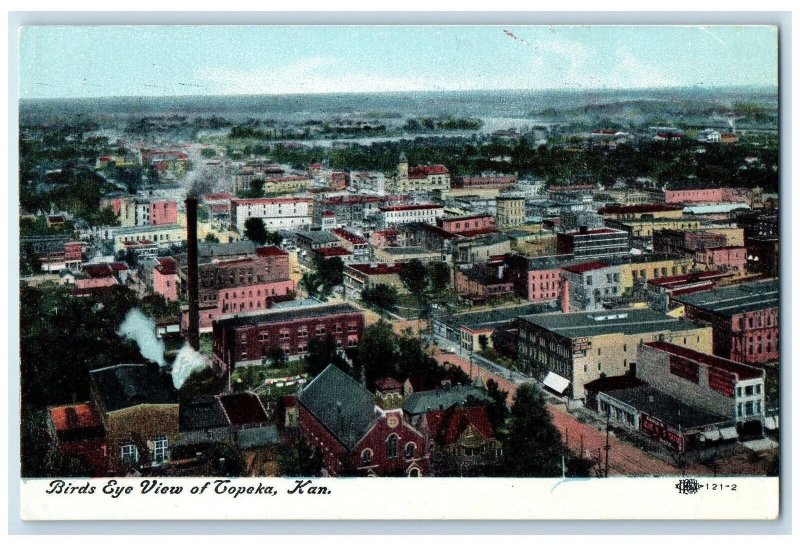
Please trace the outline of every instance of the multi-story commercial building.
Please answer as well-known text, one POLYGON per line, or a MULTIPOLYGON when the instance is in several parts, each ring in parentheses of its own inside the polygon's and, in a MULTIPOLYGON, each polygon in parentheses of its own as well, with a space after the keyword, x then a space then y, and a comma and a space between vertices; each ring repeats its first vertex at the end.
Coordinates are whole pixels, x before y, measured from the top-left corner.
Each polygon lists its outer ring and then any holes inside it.
POLYGON ((185 238, 185 228, 176 224, 169 225, 152 225, 128 227, 118 227, 108 228, 107 232, 114 244, 114 252, 125 249, 125 243, 134 242, 150 241, 160 247, 168 247, 182 242, 185 238))
POLYGON ((399 275, 404 265, 403 263, 355 263, 351 264, 346 264, 343 271, 344 279, 345 297, 352 299, 360 299, 364 289, 369 288, 374 288, 377 284, 382 284, 393 287, 399 292, 405 292, 406 290, 401 280, 399 275))
POLYGON ((725 417, 736 422, 740 429, 760 431, 765 408, 765 370, 719 357, 698 352, 679 345, 663 342, 648 342, 639 347, 636 369, 636 377, 665 393, 675 397, 688 404, 725 417))
POLYGON ((181 292, 177 261, 172 257, 161 257, 156 259, 158 263, 152 270, 152 287, 154 293, 162 295, 168 302, 177 301, 181 292))
POLYGON ((313 209, 313 225, 321 226, 321 217, 326 212, 332 212, 337 219, 337 223, 341 226, 360 228, 364 227, 367 220, 377 216, 380 207, 396 205, 408 202, 409 195, 388 195, 384 196, 370 195, 346 195, 342 196, 328 197, 315 202, 313 209))
POLYGON ((514 285, 508 277, 498 272, 495 267, 477 265, 467 269, 458 269, 455 273, 455 282, 456 292, 461 296, 471 301, 473 305, 508 297, 514 293, 514 285))
POLYGON ((775 237, 755 237, 748 240, 746 245, 747 253, 747 269, 749 273, 761 274, 766 277, 777 277, 779 270, 779 240, 775 237))
POLYGON ((459 188, 492 189, 498 189, 513 188, 517 182, 517 176, 512 174, 485 174, 477 176, 468 176, 456 177, 454 181, 454 187, 459 188))
POLYGON ((620 281, 620 291, 624 294, 637 287, 643 287, 646 282, 651 279, 657 279, 676 275, 687 274, 694 268, 692 258, 663 254, 641 254, 628 256, 611 260, 611 262, 619 267, 620 281))
POLYGON ((672 299, 684 305, 687 318, 702 321, 713 328, 713 354, 739 362, 750 364, 758 364, 777 361, 779 357, 779 286, 777 278, 771 280, 740 284, 687 295, 673 295, 672 299))
POLYGON ((654 233, 653 238, 653 251, 657 253, 674 254, 694 258, 694 254, 696 250, 705 248, 725 246, 727 243, 727 238, 725 234, 706 231, 693 230, 695 231, 666 229, 654 233))
POLYGON ((454 252, 459 263, 485 263, 494 257, 504 255, 511 252, 511 242, 510 238, 503 234, 498 233, 469 239, 453 241, 452 246, 454 252))
POLYGON ((339 239, 341 246, 352 253, 352 261, 357 263, 369 261, 371 256, 371 248, 368 240, 352 232, 342 228, 330 229, 330 233, 339 239))
POLYGON ((653 237, 654 233, 664 230, 694 230, 700 228, 700 220, 686 217, 670 218, 651 218, 643 216, 644 217, 625 219, 606 219, 606 226, 627 231, 633 237, 643 239, 648 239, 653 237))
POLYGON ((570 255, 562 256, 550 256, 533 258, 514 254, 506 257, 509 278, 513 282, 517 296, 525 298, 532 302, 542 302, 555 301, 561 297, 562 279, 561 272, 562 268, 575 262, 574 258, 570 255))
POLYGON ((415 246, 410 247, 391 247, 377 248, 373 250, 374 258, 377 262, 395 264, 408 262, 415 259, 424 263, 434 261, 443 261, 443 253, 429 250, 423 247, 415 246))
POLYGON ((742 276, 746 274, 747 252, 745 247, 741 246, 722 246, 720 247, 713 247, 695 251, 694 256, 694 260, 698 267, 707 270, 712 271, 733 272, 735 276, 742 276))
POLYGON ((647 292, 647 299, 651 307, 662 312, 666 312, 679 305, 673 304, 671 297, 676 296, 695 293, 711 289, 733 276, 733 273, 710 271, 700 271, 686 274, 657 278, 652 278, 648 280, 645 288, 647 292))
POLYGON ((177 223, 177 201, 166 199, 149 199, 132 196, 121 196, 100 199, 100 208, 110 208, 118 216, 121 226, 127 226, 168 225, 177 223))
POLYGON ((311 225, 311 201, 307 199, 288 197, 284 198, 231 199, 231 225, 242 234, 245 228, 245 222, 250 218, 259 218, 263 220, 265 227, 269 230, 296 229, 311 225))
POLYGON ((738 202, 750 204, 752 200, 752 195, 750 191, 740 188, 707 188, 676 190, 665 190, 665 203, 727 203, 738 202))
POLYGON ((508 228, 525 224, 526 216, 525 197, 520 195, 499 195, 496 199, 496 206, 497 226, 500 228, 508 228))
POLYGON ((378 229, 384 229, 411 223, 427 223, 435 226, 437 219, 442 218, 444 214, 444 210, 443 206, 434 204, 416 204, 412 205, 400 205, 380 207, 377 216, 378 229))
POLYGON ((630 240, 627 232, 618 229, 604 228, 592 230, 581 228, 577 230, 557 234, 557 254, 571 254, 577 259, 602 259, 628 255, 630 251, 630 240))
POLYGON ((448 232, 468 237, 496 232, 496 221, 494 216, 486 214, 478 214, 474 215, 454 216, 444 217, 437 219, 437 226, 448 232))
POLYGON ((621 295, 619 267, 608 263, 597 261, 575 263, 564 267, 561 272, 563 289, 569 299, 568 310, 586 311, 603 309, 605 305, 614 301, 621 295))
POLYGON ((361 338, 364 326, 364 313, 350 304, 334 304, 303 307, 295 309, 277 310, 217 320, 213 324, 213 360, 215 368, 228 372, 236 366, 258 365, 266 363, 271 349, 278 347, 292 360, 306 354, 310 339, 324 339, 330 334, 338 348, 355 347, 361 338))
POLYGON ((703 324, 675 318, 647 309, 627 309, 615 311, 570 313, 555 313, 523 316, 519 322, 519 364, 523 370, 533 374, 540 380, 575 399, 585 398, 584 384, 603 377, 620 376, 631 372, 631 365, 636 361, 638 343, 663 340, 703 352, 712 352, 712 328, 703 324))
POLYGON ((350 172, 350 190, 356 195, 372 194, 382 196, 386 194, 386 189, 387 183, 384 174, 379 172, 350 172))
POLYGON ((604 207, 598 210, 598 214, 608 219, 624 221, 638 219, 680 219, 683 215, 683 208, 679 205, 657 204, 646 204, 644 205, 628 205, 624 206, 618 205, 604 207))

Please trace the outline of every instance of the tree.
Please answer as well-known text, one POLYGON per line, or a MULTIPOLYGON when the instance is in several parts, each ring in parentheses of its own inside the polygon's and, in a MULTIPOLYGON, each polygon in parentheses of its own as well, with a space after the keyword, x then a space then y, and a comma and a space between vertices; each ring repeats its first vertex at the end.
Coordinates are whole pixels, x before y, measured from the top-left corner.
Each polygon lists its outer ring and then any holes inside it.
POLYGON ((284 238, 279 232, 268 231, 266 241, 267 244, 276 246, 280 246, 284 238))
POLYGON ((285 351, 281 347, 277 346, 271 346, 267 351, 266 356, 270 361, 271 367, 276 368, 282 368, 286 367, 288 360, 285 351))
POLYGON ((302 437, 298 440, 281 448, 277 458, 278 474, 284 477, 320 477, 323 466, 323 460, 322 453, 308 444, 302 437))
POLYGON ((205 242, 212 243, 219 243, 220 241, 218 237, 214 234, 209 232, 210 233, 207 233, 204 239, 205 242))
POLYGON ((438 262, 434 261, 429 263, 427 266, 427 274, 428 288, 432 294, 438 294, 447 288, 450 283, 450 269, 446 263, 439 261, 438 262))
POLYGON ((478 338, 478 341, 481 351, 486 351, 488 348, 488 337, 484 334, 480 334, 478 338))
POLYGON ((245 221, 244 228, 245 226, 244 236, 248 239, 260 245, 265 245, 267 238, 267 231, 261 218, 249 218, 245 221))
POLYGON ((249 182, 250 187, 249 198, 260 198, 264 196, 264 184, 265 184, 263 180, 256 179, 249 182))
POLYGON ((380 283, 372 287, 363 288, 361 297, 363 301, 367 302, 388 310, 393 308, 396 306, 398 297, 397 289, 390 285, 380 283))
POLYGON ((329 333, 324 339, 314 338, 309 341, 308 346, 308 353, 305 358, 306 368, 308 372, 312 377, 317 375, 323 371, 329 364, 333 364, 350 375, 351 369, 347 363, 340 355, 336 346, 335 339, 329 333))
POLYGON ((426 276, 427 270, 423 263, 417 259, 411 259, 400 271, 399 276, 401 281, 407 290, 413 295, 418 298, 424 295, 426 287, 426 276))
POLYGON ((313 272, 307 272, 303 274, 300 282, 300 286, 304 289, 309 297, 315 297, 319 294, 321 289, 321 285, 317 274, 313 272))
POLYGON ((509 476, 518 477, 556 477, 561 475, 562 456, 566 456, 560 433, 554 425, 543 396, 533 384, 523 384, 517 389, 511 411, 509 432, 504 442, 504 466, 509 476))
POLYGON ((397 337, 392 330, 391 326, 385 321, 381 320, 376 323, 365 328, 357 349, 357 356, 354 368, 354 376, 359 379, 363 372, 367 388, 371 388, 376 380, 382 377, 394 377, 398 375, 398 356, 397 337))
POLYGON ((327 297, 331 292, 335 286, 342 284, 344 277, 343 273, 344 267, 343 261, 338 257, 328 258, 315 254, 313 260, 314 273, 310 275, 308 281, 305 281, 306 276, 304 275, 302 283, 304 288, 312 295, 312 289, 314 295, 319 294, 323 297, 327 297))

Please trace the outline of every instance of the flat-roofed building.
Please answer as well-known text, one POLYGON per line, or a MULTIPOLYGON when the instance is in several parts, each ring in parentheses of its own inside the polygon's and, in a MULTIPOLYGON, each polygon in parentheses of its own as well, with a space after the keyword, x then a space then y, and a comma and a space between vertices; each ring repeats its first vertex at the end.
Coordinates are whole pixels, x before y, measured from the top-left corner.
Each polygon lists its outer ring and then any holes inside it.
POLYGON ((374 257, 377 262, 388 263, 392 264, 408 262, 415 259, 425 262, 438 261, 443 261, 442 253, 429 250, 425 248, 416 246, 410 247, 387 247, 374 249, 374 257))
POLYGON ((442 205, 430 204, 413 204, 411 205, 400 205, 381 207, 377 215, 377 220, 379 229, 385 229, 405 224, 422 222, 435 225, 436 221, 444 215, 444 208, 442 205))
POLYGON ((353 264, 345 264, 343 271, 344 280, 345 296, 352 299, 361 299, 363 290, 367 288, 374 288, 377 284, 382 284, 393 287, 400 293, 407 292, 401 280, 399 275, 404 265, 403 263, 355 263, 353 264))
POLYGON ((688 404, 733 420, 741 427, 760 432, 765 408, 765 373, 763 369, 739 363, 719 357, 698 352, 679 345, 663 342, 648 342, 639 347, 636 370, 636 377, 665 393, 675 397, 688 404))
POLYGON ((630 242, 628 233, 623 230, 607 228, 601 228, 592 230, 582 228, 564 233, 557 233, 557 248, 558 254, 572 254, 577 259, 601 259, 627 255, 630 251, 630 242))
POLYGON ((525 197, 521 195, 499 195, 496 199, 496 206, 497 226, 500 228, 506 228, 518 226, 525 224, 526 214, 525 197))
POLYGON ((533 374, 547 385, 549 381, 572 398, 581 399, 585 397, 584 384, 602 377, 620 376, 631 372, 631 366, 636 360, 638 343, 664 340, 703 352, 712 352, 712 328, 703 324, 676 318, 647 309, 621 309, 623 310, 573 313, 553 313, 525 316, 520 319, 519 352, 518 362, 523 370, 533 374))
POLYGON ((620 275, 618 266, 600 261, 589 261, 576 263, 563 267, 561 272, 562 282, 566 287, 569 300, 569 310, 575 310, 586 311, 603 309, 605 305, 614 301, 621 295, 620 282, 620 275))
POLYGON ((298 229, 310 226, 312 222, 311 200, 307 199, 291 197, 281 198, 231 199, 231 224, 239 233, 243 233, 246 221, 251 218, 261 218, 267 230, 298 229))
POLYGON ((780 300, 778 279, 740 284, 687 295, 673 296, 673 300, 683 304, 688 318, 705 322, 713 328, 713 354, 739 362, 750 364, 757 364, 777 361, 779 357, 779 308, 780 300))
POLYGON ((237 366, 260 365, 268 361, 271 349, 278 347, 291 359, 299 358, 307 353, 309 341, 313 339, 324 340, 329 334, 339 349, 356 347, 361 337, 364 326, 364 312, 349 304, 327 304, 244 315, 215 321, 213 325, 213 361, 216 368, 226 372, 237 366))

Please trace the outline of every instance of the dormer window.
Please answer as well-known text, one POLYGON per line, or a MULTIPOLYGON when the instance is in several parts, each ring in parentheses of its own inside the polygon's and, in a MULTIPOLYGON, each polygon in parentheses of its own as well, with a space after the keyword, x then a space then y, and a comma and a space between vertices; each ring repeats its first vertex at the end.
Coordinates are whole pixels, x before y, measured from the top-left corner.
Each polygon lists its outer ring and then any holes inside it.
POLYGON ((405 459, 411 459, 414 457, 415 453, 415 444, 411 442, 410 442, 405 445, 404 451, 404 455, 405 459))
POLYGON ((361 464, 365 466, 371 464, 372 456, 372 451, 369 449, 364 449, 361 453, 361 464))
POLYGON ((388 458, 392 459, 397 457, 398 453, 398 436, 395 434, 391 434, 387 440, 387 448, 388 458))

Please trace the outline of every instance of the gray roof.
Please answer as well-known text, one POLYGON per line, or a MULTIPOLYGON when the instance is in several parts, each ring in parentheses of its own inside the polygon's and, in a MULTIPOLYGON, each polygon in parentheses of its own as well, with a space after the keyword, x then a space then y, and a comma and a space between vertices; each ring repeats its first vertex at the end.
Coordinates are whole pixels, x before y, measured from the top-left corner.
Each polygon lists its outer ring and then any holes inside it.
POLYGON ((210 395, 206 396, 200 396, 186 402, 180 404, 180 431, 205 430, 211 428, 224 427, 228 427, 230 424, 218 397, 210 395))
POLYGON ((169 375, 164 373, 153 364, 122 364, 90 371, 90 378, 94 383, 106 411, 110 412, 143 404, 177 404, 176 392, 172 385, 172 381, 169 375))
POLYGON ((368 390, 338 368, 331 364, 305 387, 298 396, 299 402, 336 438, 348 449, 353 449, 376 420, 374 397, 368 390))
POLYGON ((697 323, 682 319, 678 319, 649 309, 619 309, 611 311, 602 311, 575 313, 554 313, 523 316, 522 320, 541 327, 567 338, 576 338, 619 333, 630 335, 652 332, 689 330, 700 327, 697 323))
POLYGON ((443 314, 436 317, 436 319, 453 327, 468 326, 474 327, 479 326, 503 323, 516 319, 522 316, 539 313, 552 312, 554 308, 547 304, 524 304, 511 307, 501 307, 484 311, 477 311, 453 314, 443 314))
POLYGON ((672 297, 675 301, 696 307, 715 314, 728 317, 741 313, 777 307, 780 300, 778 279, 747 283, 686 295, 672 297))
POLYGON ((415 246, 408 246, 404 247, 386 247, 381 250, 387 254, 394 255, 398 255, 415 254, 419 255, 430 254, 436 254, 436 252, 427 249, 423 247, 415 246))
POLYGON ((339 239, 327 231, 297 231, 296 234, 297 237, 304 237, 310 240, 314 244, 337 243, 339 242, 339 239))
POLYGON ((676 428, 688 429, 726 423, 732 420, 732 416, 727 417, 711 413, 689 405, 650 386, 643 386, 617 390, 605 394, 610 397, 631 406, 676 428))
POLYGON ((428 412, 434 410, 446 410, 454 406, 464 404, 470 397, 488 402, 492 401, 491 397, 482 389, 471 386, 461 385, 452 387, 434 390, 416 392, 406 397, 402 407, 404 411, 412 415, 416 415, 428 412))
POLYGON ((217 321, 221 328, 234 327, 245 325, 253 325, 284 322, 303 319, 320 317, 337 314, 356 313, 362 313, 361 310, 348 303, 342 303, 338 304, 327 304, 312 306, 292 308, 234 317, 217 321))
POLYGON ((246 428, 239 430, 237 440, 237 447, 241 449, 246 449, 279 444, 280 440, 276 426, 275 424, 252 428, 246 428))
POLYGON ((220 257, 239 256, 254 254, 256 245, 251 241, 247 240, 227 243, 218 243, 198 242, 198 257, 200 260, 220 257))

